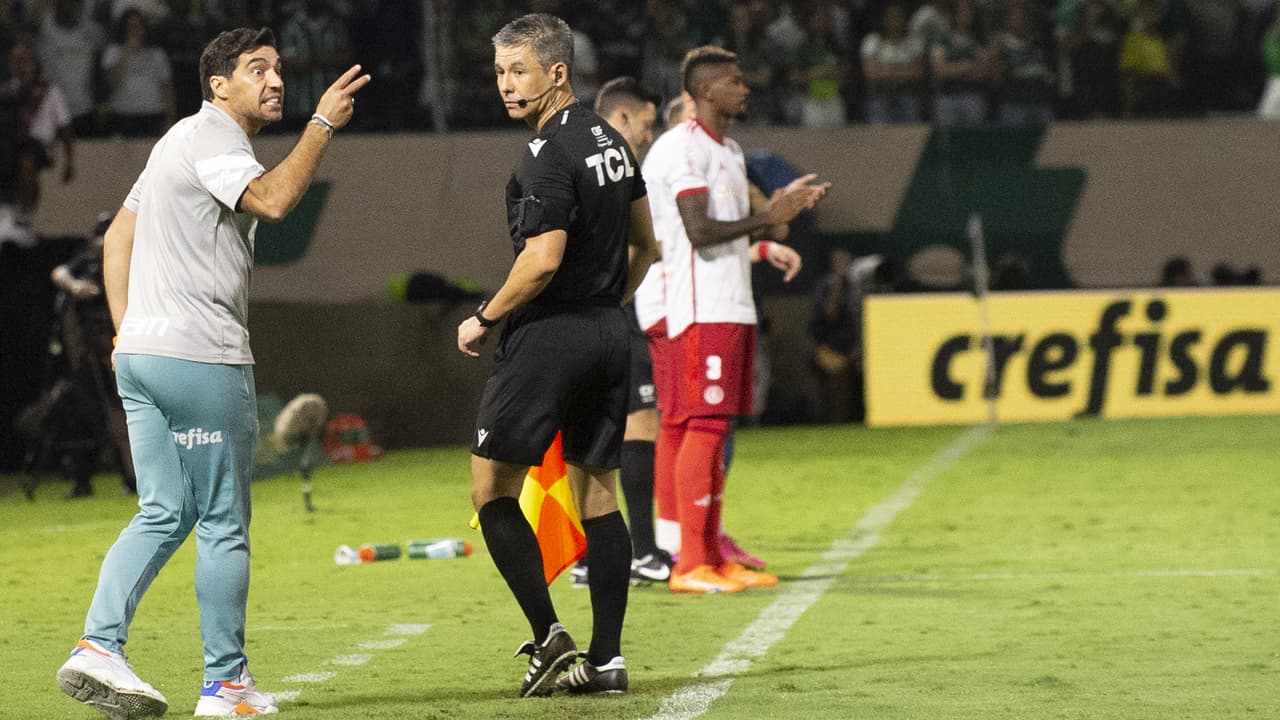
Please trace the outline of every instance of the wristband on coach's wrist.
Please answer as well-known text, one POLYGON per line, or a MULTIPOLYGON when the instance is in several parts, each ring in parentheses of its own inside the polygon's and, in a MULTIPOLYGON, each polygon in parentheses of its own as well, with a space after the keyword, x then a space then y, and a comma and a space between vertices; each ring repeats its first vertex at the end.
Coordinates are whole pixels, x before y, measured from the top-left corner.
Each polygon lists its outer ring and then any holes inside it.
POLYGON ((321 127, 326 130, 329 137, 332 138, 336 129, 334 125, 323 115, 319 113, 315 113, 311 117, 307 124, 313 124, 321 127))
POLYGON ((771 243, 768 241, 761 241, 758 246, 757 253, 760 260, 767 260, 771 243))
POLYGON ((492 320, 486 317, 483 313, 489 302, 488 300, 484 300, 475 311, 473 315, 480 325, 485 328, 490 328, 496 326, 500 320, 492 320))

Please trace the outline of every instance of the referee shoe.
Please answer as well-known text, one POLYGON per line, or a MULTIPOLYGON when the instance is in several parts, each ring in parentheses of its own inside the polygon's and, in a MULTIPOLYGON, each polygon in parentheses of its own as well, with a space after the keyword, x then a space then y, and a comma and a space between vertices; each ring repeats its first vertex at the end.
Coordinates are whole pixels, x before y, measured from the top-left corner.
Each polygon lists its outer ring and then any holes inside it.
POLYGON ((561 677, 556 683, 556 688, 575 694, 621 694, 627 692, 628 678, 624 659, 619 655, 605 664, 598 667, 586 660, 561 677))
POLYGON ((578 656, 576 645, 563 626, 558 622, 552 624, 548 636, 540 645, 532 641, 526 641, 517 649, 515 656, 526 654, 530 655, 529 665, 521 686, 520 697, 545 696, 552 694, 557 676, 569 668, 578 656))

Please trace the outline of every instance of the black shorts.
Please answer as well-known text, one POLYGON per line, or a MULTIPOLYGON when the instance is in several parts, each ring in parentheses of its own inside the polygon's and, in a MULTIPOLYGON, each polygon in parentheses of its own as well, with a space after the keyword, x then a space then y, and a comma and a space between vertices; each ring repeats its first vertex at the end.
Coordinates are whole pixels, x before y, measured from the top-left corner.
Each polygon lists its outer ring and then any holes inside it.
POLYGON ((626 416, 630 346, 628 325, 622 308, 615 304, 565 307, 531 304, 514 312, 505 323, 495 357, 495 365, 486 382, 477 416, 473 455, 516 465, 539 465, 558 430, 563 432, 564 459, 570 463, 610 469, 620 467, 621 447, 626 416))
POLYGON ((630 358, 630 375, 627 412, 629 413, 657 408, 652 359, 650 354, 648 337, 640 327, 632 305, 628 304, 624 308, 629 324, 630 358))

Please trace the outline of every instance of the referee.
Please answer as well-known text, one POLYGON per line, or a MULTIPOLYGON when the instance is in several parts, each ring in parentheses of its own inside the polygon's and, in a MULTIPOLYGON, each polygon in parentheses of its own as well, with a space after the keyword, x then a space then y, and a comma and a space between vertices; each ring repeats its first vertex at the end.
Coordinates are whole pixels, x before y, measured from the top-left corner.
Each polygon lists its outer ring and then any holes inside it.
POLYGON ((517 651, 531 656, 519 696, 547 695, 556 687, 577 693, 625 692, 628 680, 620 646, 630 576, 631 546, 627 527, 618 508, 615 487, 627 407, 629 352, 628 325, 620 303, 633 292, 657 254, 643 179, 626 141, 603 119, 575 99, 570 81, 574 37, 566 22, 546 14, 529 14, 507 24, 494 36, 496 84, 509 116, 528 124, 537 134, 524 146, 506 190, 506 207, 516 259, 501 289, 458 327, 458 349, 470 356, 499 321, 506 320, 478 411, 472 461, 472 497, 490 553, 528 620, 535 638, 517 651), (558 430, 562 432, 568 476, 587 539, 593 621, 592 640, 583 663, 557 682, 578 656, 577 646, 559 622, 543 576, 541 551, 517 500, 529 467, 539 463, 558 430))

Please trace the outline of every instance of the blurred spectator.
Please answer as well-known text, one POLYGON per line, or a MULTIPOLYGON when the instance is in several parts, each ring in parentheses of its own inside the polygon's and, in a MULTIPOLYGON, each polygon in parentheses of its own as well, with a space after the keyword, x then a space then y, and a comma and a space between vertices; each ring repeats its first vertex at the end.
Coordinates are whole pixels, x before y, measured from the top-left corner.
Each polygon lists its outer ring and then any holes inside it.
POLYGON ((198 112, 203 99, 199 81, 199 58, 205 44, 216 35, 213 22, 208 14, 199 10, 198 3, 191 0, 168 0, 169 13, 154 26, 156 36, 169 59, 173 77, 175 116, 182 117, 198 112))
POLYGON ((783 51, 768 39, 766 32, 768 18, 766 14, 767 4, 759 1, 736 0, 729 6, 727 31, 724 47, 738 54, 738 63, 743 72, 744 80, 752 90, 748 100, 747 122, 755 124, 775 124, 783 121, 784 94, 782 89, 787 66, 783 51))
POLYGON ((893 123, 918 122, 923 119, 920 99, 923 91, 924 73, 923 48, 906 34, 906 17, 903 5, 898 2, 890 2, 884 7, 881 32, 867 34, 861 46, 862 68, 866 83, 866 120, 871 123, 893 123))
POLYGON ((1257 110, 1259 116, 1270 119, 1280 119, 1280 13, 1267 29, 1262 37, 1260 50, 1267 77, 1266 84, 1260 101, 1257 110))
POLYGON ((956 0, 946 17, 947 27, 931 50, 931 72, 934 88, 934 120, 936 125, 943 127, 982 125, 987 117, 986 97, 991 69, 992 57, 990 51, 979 43, 975 36, 973 6, 972 0, 956 0))
POLYGON ((1030 264, 1025 255, 1017 252, 1009 252, 1001 255, 997 260, 992 270, 989 290, 995 291, 1013 291, 1030 289, 1032 280, 1030 264))
POLYGON ((74 386, 74 396, 83 400, 77 412, 89 417, 90 441, 68 457, 65 465, 74 483, 70 497, 84 497, 92 494, 91 478, 98 466, 104 443, 118 464, 125 492, 136 493, 136 484, 123 407, 116 389, 111 360, 115 332, 103 286, 103 235, 113 215, 104 213, 86 249, 51 272, 50 279, 61 292, 57 302, 60 312, 59 325, 63 356, 66 362, 66 380, 74 386))
POLYGON ((844 53, 835 32, 834 9, 826 2, 817 2, 809 7, 804 19, 805 38, 793 55, 792 83, 796 88, 797 121, 800 126, 814 128, 843 126, 848 122, 845 115, 846 105, 841 90, 847 74, 847 66, 843 60, 844 53))
POLYGON ((1114 0, 1060 0, 1055 17, 1055 30, 1060 58, 1059 66, 1062 76, 1061 87, 1068 100, 1068 114, 1082 118, 1111 117, 1119 114, 1120 102, 1118 71, 1120 38, 1122 34, 1121 16, 1114 0))
POLYGON ((422 46, 425 18, 422 3, 393 0, 370 0, 353 4, 349 23, 354 61, 360 62, 376 80, 361 91, 362 112, 352 121, 359 129, 379 131, 398 131, 430 128, 432 118, 428 117, 433 100, 422 96, 422 86, 426 70, 422 46))
POLYGON ((1188 71, 1186 77, 1196 110, 1211 112, 1236 112, 1249 108, 1255 96, 1243 86, 1255 57, 1245 57, 1241 50, 1246 46, 1243 28, 1245 12, 1242 0, 1184 0, 1188 18, 1188 55, 1185 66, 1188 71))
POLYGON ((819 415, 828 422, 861 422, 865 416, 863 359, 862 306, 867 295, 894 290, 892 266, 878 254, 856 258, 847 249, 835 248, 830 251, 828 270, 816 283, 810 311, 809 332, 814 345, 812 360, 821 387, 822 409, 819 415))
POLYGON ((294 2, 286 7, 286 16, 281 22, 279 44, 284 71, 285 96, 284 129, 295 130, 302 128, 309 120, 321 96, 337 77, 353 63, 350 38, 347 31, 345 19, 340 15, 333 0, 313 0, 309 2, 294 2))
POLYGON ((110 90, 108 127, 112 134, 128 137, 158 137, 175 121, 176 115, 171 66, 163 48, 153 44, 147 18, 140 11, 130 8, 120 16, 114 44, 108 46, 102 57, 102 65, 110 90))
POLYGON ((1122 92, 1123 112, 1126 117, 1153 117, 1168 116, 1178 112, 1181 80, 1176 71, 1173 51, 1162 32, 1159 17, 1160 9, 1157 0, 1139 0, 1137 14, 1121 45, 1119 64, 1122 92))
POLYGON ((72 126, 76 136, 85 137, 95 135, 99 131, 95 97, 95 84, 100 54, 106 41, 105 32, 90 18, 90 8, 85 5, 84 0, 55 0, 40 21, 38 40, 39 57, 48 80, 62 90, 72 118, 72 126))
POLYGON ((908 25, 908 34, 920 44, 928 53, 932 46, 940 40, 949 27, 948 14, 948 6, 952 4, 941 0, 925 0, 911 16, 908 25))
POLYGON ((13 46, 17 42, 21 17, 20 11, 11 0, 0 0, 0 80, 10 77, 9 64, 9 53, 13 46))
POLYGON ((450 127, 488 127, 508 124, 509 120, 497 93, 493 69, 494 53, 491 39, 495 32, 511 19, 512 15, 501 0, 467 0, 465 11, 455 7, 451 13, 444 16, 451 50, 446 60, 451 76, 446 86, 444 103, 448 109, 448 119, 450 127))
POLYGON ((68 106, 60 88, 43 79, 38 58, 30 41, 20 40, 10 49, 9 64, 12 77, 0 87, 0 107, 8 108, 15 113, 14 156, 9 167, 0 168, 0 184, 7 189, 16 210, 0 233, 7 239, 23 244, 34 243, 35 236, 31 222, 40 200, 39 174, 42 170, 54 165, 54 142, 60 140, 63 152, 62 183, 69 183, 74 177, 73 134, 68 106))
POLYGON ((771 19, 766 27, 766 35, 770 41, 788 53, 794 53, 805 40, 806 33, 795 17, 795 8, 793 3, 780 0, 767 0, 772 9, 770 13, 771 19))
POLYGON ((1175 256, 1168 259, 1162 267, 1159 285, 1163 287, 1186 287, 1195 286, 1199 284, 1194 274, 1191 262, 1184 256, 1175 256))
POLYGON ((675 97, 683 91, 681 79, 681 63, 688 48, 685 38, 685 15, 679 0, 645 0, 647 30, 643 53, 642 84, 665 97, 675 97))
POLYGON ((1054 76, 1044 49, 1032 24, 1031 10, 1025 0, 1012 0, 1006 12, 1006 31, 997 37, 995 44, 998 71, 996 123, 1003 126, 1046 124, 1053 120, 1054 76))
POLYGON ((596 41, 599 66, 598 77, 637 76, 642 75, 642 57, 645 37, 647 33, 645 4, 621 0, 609 3, 608 12, 593 12, 582 14, 575 26, 571 21, 571 28, 581 24, 581 29, 596 41))
POLYGON ((149 25, 153 25, 165 17, 170 12, 165 0, 110 0, 110 19, 113 24, 119 22, 128 11, 135 11, 143 15, 149 25))
POLYGON ((1218 263, 1211 271, 1214 286, 1258 286, 1261 281, 1261 272, 1257 266, 1252 266, 1245 270, 1238 271, 1228 263, 1218 263))

